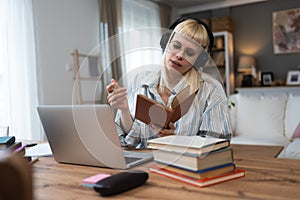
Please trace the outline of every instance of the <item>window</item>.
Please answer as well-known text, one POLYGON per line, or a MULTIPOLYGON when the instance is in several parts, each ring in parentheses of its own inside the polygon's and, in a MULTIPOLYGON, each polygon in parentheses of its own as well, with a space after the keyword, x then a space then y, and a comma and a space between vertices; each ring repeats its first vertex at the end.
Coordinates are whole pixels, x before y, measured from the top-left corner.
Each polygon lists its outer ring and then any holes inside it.
MULTIPOLYGON (((8 126, 8 122, 6 117, 5 117, 7 112, 5 108, 6 103, 5 102, 5 94, 7 93, 5 89, 4 77, 5 71, 4 73, 4 68, 3 64, 0 64, 0 96, 0 127, 4 126, 8 126)), ((1 51, 4 49, 0 48, 0 52, 1 51)), ((1 54, 3 54, 3 52, 0 53, 1 54)), ((1 60, 2 62, 2 59, 1 60)))
POLYGON ((122 70, 125 77, 125 85, 128 81, 128 77, 132 77, 132 75, 135 71, 139 71, 138 68, 147 69, 155 67, 160 66, 162 61, 161 57, 162 55, 162 51, 159 45, 160 40, 161 36, 161 29, 159 7, 156 3, 150 1, 132 0, 122 0, 122 29, 121 31, 123 35, 123 61, 124 65, 122 70))
POLYGON ((33 139, 37 140, 42 139, 42 133, 38 117, 36 111, 36 107, 38 103, 36 73, 36 66, 35 45, 34 36, 33 17, 32 0, 13 1, 9 0, 1 0, 0 4, 0 84, 0 126, 9 126, 10 134, 16 136, 17 139, 33 139))

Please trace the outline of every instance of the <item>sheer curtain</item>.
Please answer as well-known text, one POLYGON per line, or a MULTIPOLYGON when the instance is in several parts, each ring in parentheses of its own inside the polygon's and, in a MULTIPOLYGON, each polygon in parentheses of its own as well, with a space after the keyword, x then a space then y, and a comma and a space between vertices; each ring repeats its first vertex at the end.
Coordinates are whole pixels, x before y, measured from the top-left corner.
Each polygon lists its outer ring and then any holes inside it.
POLYGON ((160 26, 161 28, 160 8, 159 4, 150 1, 138 0, 122 0, 122 23, 121 32, 126 32, 129 34, 124 34, 123 41, 123 48, 125 51, 123 57, 124 62, 123 69, 124 84, 128 84, 130 78, 138 68, 142 69, 143 68, 152 68, 156 66, 161 65, 162 52, 159 46, 161 35, 160 26), (144 44, 151 44, 146 48, 142 48, 144 44))
MULTIPOLYGON (((102 78, 106 83, 112 77, 116 79, 120 84, 124 85, 128 84, 128 77, 132 77, 132 71, 136 71, 137 68, 147 65, 161 64, 161 49, 159 49, 159 41, 161 34, 160 30, 161 24, 161 19, 160 14, 162 10, 160 5, 151 1, 139 0, 117 0, 113 1, 109 0, 99 0, 100 22, 100 41, 110 40, 101 44, 100 51, 102 55, 102 65, 108 66, 110 61, 114 60, 109 67, 105 69, 106 72, 102 78), (149 28, 149 27, 156 28, 160 31, 153 31, 153 33, 143 34, 139 34, 143 31, 133 31, 138 29, 149 28), (141 44, 154 44, 157 48, 156 50, 150 49, 137 48, 141 44), (110 52, 105 54, 104 52, 110 52)), ((102 91, 102 98, 106 100, 106 93, 102 91)))
POLYGON ((43 139, 40 123, 36 111, 36 107, 38 104, 37 83, 36 72, 36 64, 35 43, 34 34, 33 15, 32 0, 1 0, 0 3, 0 72, 0 86, 1 90, 0 105, 0 124, 10 126, 10 135, 14 135, 18 139, 31 139, 38 140, 43 139))

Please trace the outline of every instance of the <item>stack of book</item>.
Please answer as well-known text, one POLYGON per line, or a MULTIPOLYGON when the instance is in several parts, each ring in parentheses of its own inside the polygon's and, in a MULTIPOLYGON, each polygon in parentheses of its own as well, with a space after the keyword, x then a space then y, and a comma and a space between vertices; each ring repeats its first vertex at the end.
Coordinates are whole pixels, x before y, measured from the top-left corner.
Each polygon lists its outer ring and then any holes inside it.
POLYGON ((16 154, 25 158, 29 163, 34 163, 37 159, 38 161, 38 157, 25 156, 25 148, 30 147, 36 145, 35 143, 29 144, 22 144, 22 142, 16 140, 15 136, 1 136, 0 139, 0 154, 16 154))
POLYGON ((3 152, 7 152, 12 153, 16 152, 21 154, 23 155, 25 154, 25 150, 22 149, 21 151, 20 147, 22 147, 22 142, 18 142, 15 140, 15 136, 1 136, 0 139, 0 151, 3 152), (19 151, 16 150, 20 149, 19 151))
POLYGON ((150 171, 162 175, 187 183, 191 184, 195 186, 202 187, 245 176, 245 171, 235 167, 233 156, 233 152, 230 146, 230 142, 226 139, 210 138, 206 138, 198 136, 180 136, 175 135, 153 139, 148 141, 148 148, 155 149, 154 153, 154 160, 158 163, 150 167, 150 171))

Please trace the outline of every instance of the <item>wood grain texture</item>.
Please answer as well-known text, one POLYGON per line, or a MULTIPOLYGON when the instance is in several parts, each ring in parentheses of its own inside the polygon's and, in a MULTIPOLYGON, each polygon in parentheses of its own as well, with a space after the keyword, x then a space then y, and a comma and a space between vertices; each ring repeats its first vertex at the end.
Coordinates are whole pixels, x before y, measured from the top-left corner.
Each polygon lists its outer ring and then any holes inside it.
MULTIPOLYGON (((299 199, 300 195, 299 187, 300 183, 300 160, 280 159, 274 158, 283 147, 258 146, 248 145, 231 145, 234 153, 235 162, 238 167, 246 170, 246 176, 238 179, 203 188, 199 188, 177 181, 153 173, 149 173, 149 181, 143 186, 109 198, 110 199, 164 199, 168 200, 181 199, 199 199, 203 200, 208 199, 273 199, 299 199)), ((119 172, 118 170, 56 163, 52 157, 43 157, 33 165, 34 191, 35 199, 41 200, 62 199, 95 199, 108 198, 99 196, 93 189, 81 186, 83 178, 100 173, 109 173, 111 174, 119 172)), ((154 163, 151 162, 135 168, 147 171, 154 163)))

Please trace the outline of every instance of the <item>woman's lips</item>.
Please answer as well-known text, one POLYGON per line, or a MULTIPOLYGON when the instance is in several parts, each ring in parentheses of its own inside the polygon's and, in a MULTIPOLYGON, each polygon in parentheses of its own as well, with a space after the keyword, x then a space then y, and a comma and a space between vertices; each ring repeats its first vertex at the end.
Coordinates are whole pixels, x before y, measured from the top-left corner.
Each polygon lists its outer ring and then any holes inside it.
POLYGON ((178 62, 171 60, 170 59, 171 66, 174 67, 181 67, 182 65, 178 62))

